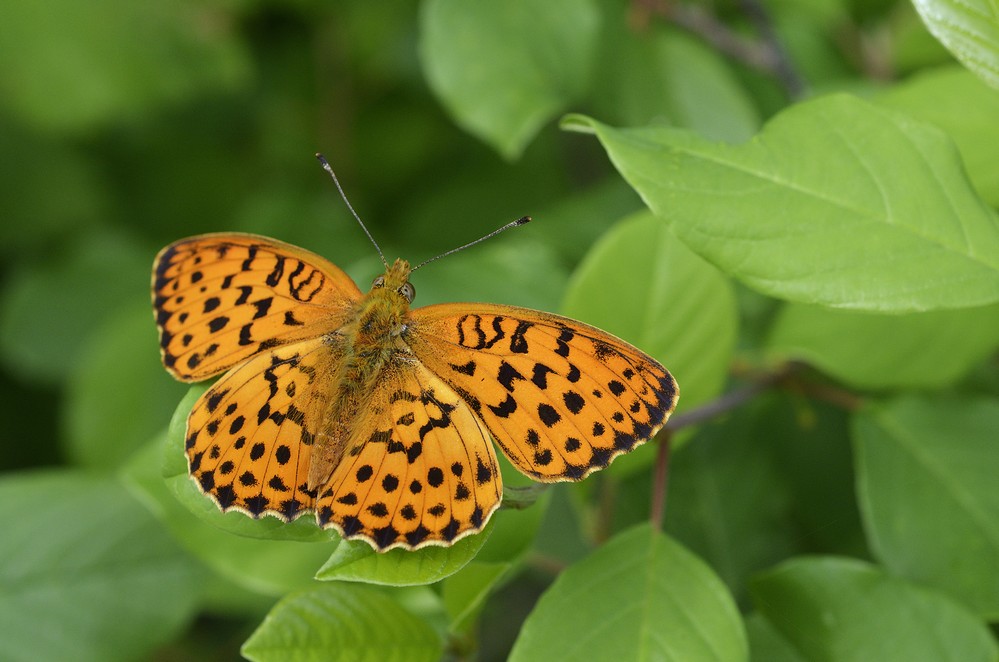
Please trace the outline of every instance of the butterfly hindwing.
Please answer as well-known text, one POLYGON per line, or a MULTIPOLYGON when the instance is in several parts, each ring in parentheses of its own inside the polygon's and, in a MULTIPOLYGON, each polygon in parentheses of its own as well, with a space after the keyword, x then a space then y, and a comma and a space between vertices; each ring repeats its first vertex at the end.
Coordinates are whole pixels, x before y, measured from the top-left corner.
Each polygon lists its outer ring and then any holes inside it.
POLYGON ((211 496, 223 511, 235 509, 255 517, 269 514, 288 521, 313 509, 315 492, 306 486, 312 446, 323 425, 322 415, 329 397, 329 381, 339 356, 336 345, 323 338, 315 338, 260 353, 227 373, 199 398, 188 419, 186 446, 190 474, 202 491, 211 496))
POLYGON ((362 295, 353 281, 337 267, 318 255, 272 239, 248 234, 208 234, 181 240, 163 249, 153 264, 153 304, 160 335, 161 352, 164 365, 177 378, 186 381, 198 381, 222 372, 259 351, 290 342, 315 337, 340 325, 339 321, 362 295))
POLYGON ((372 396, 370 410, 358 419, 353 450, 346 453, 327 484, 318 494, 316 505, 318 522, 323 526, 334 526, 346 537, 363 537, 381 551, 397 546, 413 549, 429 545, 447 545, 482 528, 501 501, 502 481, 488 431, 463 400, 446 384, 412 358, 387 365, 372 396))
POLYGON ((629 344, 601 330, 564 317, 521 308, 484 304, 443 304, 414 309, 406 338, 417 358, 464 399, 482 420, 513 464, 524 473, 538 481, 579 480, 652 437, 662 427, 675 406, 679 391, 670 373, 655 360, 629 344))

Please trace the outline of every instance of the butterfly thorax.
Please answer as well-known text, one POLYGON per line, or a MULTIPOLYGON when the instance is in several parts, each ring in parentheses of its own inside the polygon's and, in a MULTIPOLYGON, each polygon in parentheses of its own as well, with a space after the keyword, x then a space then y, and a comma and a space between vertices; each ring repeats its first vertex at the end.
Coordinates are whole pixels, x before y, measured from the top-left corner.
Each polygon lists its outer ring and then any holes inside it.
POLYGON ((383 371, 400 352, 409 352, 401 337, 409 317, 412 288, 408 285, 409 265, 406 261, 397 260, 382 276, 376 279, 368 293, 358 301, 335 337, 343 354, 334 382, 337 386, 327 408, 328 412, 324 418, 328 426, 318 437, 312 456, 309 480, 310 488, 324 484, 344 454, 365 441, 353 439, 357 419, 371 408, 367 400, 383 371))

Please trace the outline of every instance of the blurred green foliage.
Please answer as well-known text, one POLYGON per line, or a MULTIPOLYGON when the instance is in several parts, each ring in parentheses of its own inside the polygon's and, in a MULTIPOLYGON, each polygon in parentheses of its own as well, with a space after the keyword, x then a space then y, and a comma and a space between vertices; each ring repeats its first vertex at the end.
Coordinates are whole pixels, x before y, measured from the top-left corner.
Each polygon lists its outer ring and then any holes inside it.
MULTIPOLYGON (((998 659, 989 626, 999 620, 999 363, 999 121, 999 22, 984 0, 851 0, 676 2, 601 0, 420 1, 170 0, 160 3, 5 0, 0 33, 0 559, 0 660, 233 659, 392 659, 689 659, 998 659), (149 303, 149 269, 159 248, 188 234, 253 231, 306 247, 338 263, 364 287, 382 270, 376 254, 312 156, 327 155, 353 204, 389 257, 422 261, 526 214, 537 222, 420 270, 417 303, 488 300, 562 312, 607 329, 648 350, 674 372, 680 385, 682 432, 673 437, 668 504, 660 527, 662 441, 648 444, 579 485, 553 487, 495 515, 486 531, 451 548, 380 555, 298 521, 290 525, 219 513, 188 479, 181 446, 186 415, 203 386, 187 390, 162 371, 149 303)), ((507 486, 530 483, 503 463, 507 486)))

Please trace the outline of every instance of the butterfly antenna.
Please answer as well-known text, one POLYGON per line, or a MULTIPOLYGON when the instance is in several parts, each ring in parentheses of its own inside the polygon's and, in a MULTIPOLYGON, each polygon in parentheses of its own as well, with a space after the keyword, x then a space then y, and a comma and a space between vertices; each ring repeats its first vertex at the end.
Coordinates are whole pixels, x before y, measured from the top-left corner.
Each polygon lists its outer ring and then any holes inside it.
POLYGON ((411 270, 414 271, 429 263, 470 247, 486 240, 509 229, 529 223, 532 219, 528 216, 524 216, 495 230, 480 238, 461 246, 447 251, 435 257, 425 260, 411 270))
POLYGON ((388 264, 382 251, 368 229, 353 208, 345 194, 332 168, 324 156, 320 153, 316 153, 316 157, 333 180, 342 198, 350 212, 360 225, 369 239, 376 249, 384 265, 388 268, 388 264))

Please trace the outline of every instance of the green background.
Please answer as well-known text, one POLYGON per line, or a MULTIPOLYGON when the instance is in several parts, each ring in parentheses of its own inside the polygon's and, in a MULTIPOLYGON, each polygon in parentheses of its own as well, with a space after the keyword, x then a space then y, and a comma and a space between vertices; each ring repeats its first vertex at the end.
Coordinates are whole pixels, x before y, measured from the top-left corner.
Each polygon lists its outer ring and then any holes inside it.
POLYGON ((999 598, 999 16, 987 0, 787 0, 672 3, 577 0, 326 2, 315 0, 172 0, 156 3, 5 0, 0 39, 0 660, 223 659, 998 660, 999 598), (505 463, 506 503, 483 532, 451 547, 376 555, 363 543, 344 543, 304 519, 290 525, 220 513, 190 482, 181 448, 185 417, 204 387, 175 384, 161 367, 149 298, 150 266, 160 247, 200 232, 253 231, 306 247, 341 265, 363 288, 382 271, 378 257, 312 155, 325 153, 385 255, 420 262, 528 214, 535 222, 418 271, 416 305, 452 301, 508 303, 560 312, 606 329, 645 349, 673 371, 682 391, 672 430, 580 484, 537 489, 505 463))

